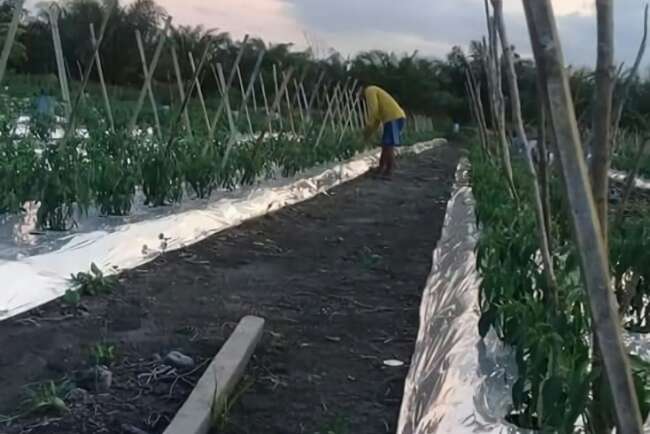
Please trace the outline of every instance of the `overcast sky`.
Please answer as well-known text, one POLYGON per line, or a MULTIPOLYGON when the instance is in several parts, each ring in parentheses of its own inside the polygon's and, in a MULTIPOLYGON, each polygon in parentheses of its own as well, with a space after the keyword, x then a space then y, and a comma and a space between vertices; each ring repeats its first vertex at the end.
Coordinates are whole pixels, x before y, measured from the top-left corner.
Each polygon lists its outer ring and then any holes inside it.
MULTIPOLYGON (((417 49, 423 55, 443 56, 452 45, 466 46, 470 40, 480 38, 485 32, 485 19, 483 13, 483 0, 157 0, 174 18, 174 22, 182 24, 202 24, 210 28, 217 27, 238 37, 246 33, 274 42, 295 42, 298 47, 306 47, 307 41, 322 55, 332 46, 345 54, 373 48, 399 52, 411 52, 417 49)), ((564 49, 568 62, 577 65, 593 65, 595 58, 595 31, 594 0, 552 0, 563 38, 564 49)), ((642 20, 644 0, 616 0, 616 56, 618 61, 632 62, 640 41, 643 25, 642 20)), ((511 41, 522 54, 531 53, 520 0, 503 0, 511 41)))

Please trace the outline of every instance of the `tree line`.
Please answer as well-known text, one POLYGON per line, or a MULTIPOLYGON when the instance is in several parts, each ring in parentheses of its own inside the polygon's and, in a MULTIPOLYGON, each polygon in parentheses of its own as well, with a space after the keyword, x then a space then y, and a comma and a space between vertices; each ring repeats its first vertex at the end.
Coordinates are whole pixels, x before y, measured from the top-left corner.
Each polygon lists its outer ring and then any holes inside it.
MULTIPOLYGON (((486 82, 481 61, 483 46, 479 41, 471 42, 466 51, 455 45, 444 58, 425 57, 416 52, 400 55, 380 50, 365 51, 347 58, 332 48, 326 56, 316 56, 311 48, 299 50, 291 43, 269 43, 258 37, 249 38, 240 66, 244 76, 253 69, 260 50, 266 51, 261 70, 268 86, 272 86, 273 64, 283 69, 292 66, 309 90, 322 72, 330 82, 342 81, 349 76, 368 84, 376 84, 389 90, 410 111, 440 119, 465 123, 472 119, 465 88, 465 70, 470 67, 479 78, 480 83, 486 82)), ((113 6, 101 51, 105 79, 110 86, 139 87, 143 81, 143 72, 135 36, 136 31, 140 32, 148 60, 152 57, 158 37, 168 14, 155 0, 137 0, 131 3, 113 6)), ((19 75, 55 75, 57 71, 48 9, 52 3, 39 3, 34 10, 24 10, 16 40, 9 61, 10 70, 19 75)), ((89 28, 90 22, 98 29, 111 0, 66 0, 58 4, 60 9, 59 26, 66 67, 70 78, 78 81, 93 54, 89 28)), ((229 33, 197 26, 172 26, 170 38, 178 51, 181 74, 185 79, 193 75, 187 52, 198 58, 208 44, 211 59, 218 59, 227 71, 233 65, 243 41, 234 39, 229 33)), ((650 112, 650 81, 637 79, 631 87, 623 123, 627 126, 645 127, 644 119, 650 112)), ((515 56, 525 118, 531 118, 536 108, 535 66, 532 60, 515 56)), ((593 97, 594 77, 590 69, 571 70, 571 85, 579 118, 589 119, 588 109, 593 97)), ((174 85, 176 79, 171 55, 163 55, 153 77, 157 85, 174 85)), ((3 42, 14 8, 14 0, 0 0, 0 43, 3 42)), ((216 96, 217 80, 207 71, 202 78, 204 88, 216 96)), ((481 93, 487 99, 484 85, 481 93)), ((98 80, 94 73, 91 80, 98 80)))

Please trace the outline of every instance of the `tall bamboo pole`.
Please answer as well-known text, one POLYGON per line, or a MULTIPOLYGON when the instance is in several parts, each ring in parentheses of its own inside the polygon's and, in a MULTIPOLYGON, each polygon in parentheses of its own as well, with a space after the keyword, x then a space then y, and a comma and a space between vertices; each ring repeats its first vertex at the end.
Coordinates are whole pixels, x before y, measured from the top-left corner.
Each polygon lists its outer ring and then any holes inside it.
MULTIPOLYGON (((200 76, 196 76, 195 84, 196 90, 204 117, 204 119, 209 135, 211 135, 210 130, 211 126, 206 104, 200 80, 200 76)), ((192 73, 195 74, 197 69, 193 55, 191 51, 187 53, 192 73)))
MULTIPOLYGON (((181 101, 185 99, 185 92, 179 63, 178 59, 178 55, 176 50, 175 43, 170 43, 170 49, 172 57, 172 63, 174 68, 174 72, 176 77, 176 82, 180 98, 181 101)), ((187 108, 183 112, 183 117, 187 134, 191 138, 193 134, 191 122, 187 108)))
POLYGON ((512 111, 512 119, 517 135, 525 147, 526 158, 525 159, 526 165, 532 179, 533 195, 538 232, 538 236, 548 291, 549 300, 554 308, 558 303, 557 283, 549 243, 549 229, 544 214, 544 209, 537 171, 532 160, 531 149, 524 126, 516 71, 511 47, 509 43, 503 13, 503 5, 502 0, 491 0, 494 11, 495 21, 500 37, 506 65, 506 73, 510 94, 510 103, 512 111))
MULTIPOLYGON (((150 89, 152 79, 156 69, 166 41, 168 30, 171 24, 171 17, 168 17, 163 28, 158 31, 158 42, 151 62, 147 69, 147 73, 142 87, 131 119, 129 123, 129 130, 131 131, 135 129, 137 122, 140 113, 149 89, 150 89)), ((157 117, 157 113, 155 110, 155 114, 157 117)))
POLYGON ((5 74, 8 61, 14 42, 21 16, 22 16, 24 0, 19 0, 15 3, 12 17, 4 43, 3 49, 0 58, 0 83, 2 83, 5 74))
MULTIPOLYGON (((103 69, 101 61, 101 57, 98 49, 95 53, 95 61, 97 68, 99 78, 102 91, 102 95, 104 102, 105 108, 109 122, 109 126, 112 132, 115 132, 115 128, 113 115, 103 72, 103 69)), ((91 41, 94 47, 98 46, 98 42, 96 38, 95 31, 93 23, 90 23, 90 27, 91 41)))
POLYGON ((542 74, 552 127, 558 149, 560 164, 564 180, 563 185, 570 208, 570 215, 575 239, 580 257, 581 274, 588 296, 593 325, 602 356, 612 396, 620 434, 641 434, 642 421, 628 359, 621 339, 620 324, 613 292, 610 287, 610 280, 607 254, 590 185, 587 168, 584 161, 579 133, 559 36, 550 0, 523 0, 532 45, 538 68, 538 73, 542 74))
POLYGON ((146 56, 144 48, 140 31, 136 29, 135 34, 138 48, 141 60, 142 67, 148 96, 153 113, 154 119, 154 124, 157 135, 159 139, 162 139, 162 131, 161 127, 158 113, 157 109, 157 105, 151 84, 151 81, 147 79, 150 75, 148 70, 146 56))
POLYGON ((68 120, 72 111, 69 87, 62 49, 59 27, 58 22, 60 9, 56 3, 53 3, 48 10, 56 62, 64 109, 66 120, 68 120))

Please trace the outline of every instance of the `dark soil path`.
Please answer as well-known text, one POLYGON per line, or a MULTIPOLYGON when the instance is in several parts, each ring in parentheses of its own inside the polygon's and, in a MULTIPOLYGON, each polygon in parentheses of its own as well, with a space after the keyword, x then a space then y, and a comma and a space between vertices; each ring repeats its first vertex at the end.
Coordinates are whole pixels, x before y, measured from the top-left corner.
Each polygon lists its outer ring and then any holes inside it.
POLYGON ((31 414, 0 428, 0 433, 137 433, 135 427, 150 433, 161 433, 201 373, 240 318, 250 313, 267 319, 266 333, 249 369, 249 386, 233 406, 221 430, 233 434, 353 433, 372 434, 395 431, 404 380, 416 336, 421 289, 430 270, 431 253, 439 237, 459 152, 450 145, 420 155, 404 157, 394 180, 387 182, 364 177, 346 184, 312 200, 251 221, 182 250, 170 252, 147 265, 123 273, 111 294, 84 299, 82 308, 70 308, 59 302, 0 324, 0 413, 15 414, 26 383, 67 377, 71 381, 57 390, 71 412, 31 414), (92 347, 99 343, 104 348, 114 346, 116 354, 105 361, 112 374, 112 386, 107 392, 79 381, 78 371, 92 365, 92 347), (170 369, 160 358, 173 349, 193 357, 197 363, 196 369, 170 369), (388 367, 385 360, 402 360, 404 367, 388 367), (69 388, 82 385, 86 388, 69 393, 69 388))

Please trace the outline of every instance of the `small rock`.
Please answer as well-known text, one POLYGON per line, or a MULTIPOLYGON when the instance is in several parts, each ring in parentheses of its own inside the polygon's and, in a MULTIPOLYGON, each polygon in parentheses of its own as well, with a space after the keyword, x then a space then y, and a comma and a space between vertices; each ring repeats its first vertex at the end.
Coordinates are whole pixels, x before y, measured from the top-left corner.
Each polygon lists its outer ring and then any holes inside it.
POLYGON ((141 429, 130 424, 122 424, 121 427, 122 431, 127 434, 148 434, 148 432, 141 429))
POLYGON ((110 388, 112 384, 112 373, 106 366, 96 366, 77 374, 77 383, 87 388, 95 390, 98 392, 103 393, 107 392, 110 388))
POLYGON ((189 369, 195 366, 194 360, 190 357, 184 354, 177 351, 172 351, 165 356, 164 361, 176 367, 182 369, 189 369))
POLYGON ((80 388, 74 388, 68 393, 67 398, 67 399, 73 402, 78 402, 83 403, 87 402, 88 398, 88 392, 86 389, 80 388))

